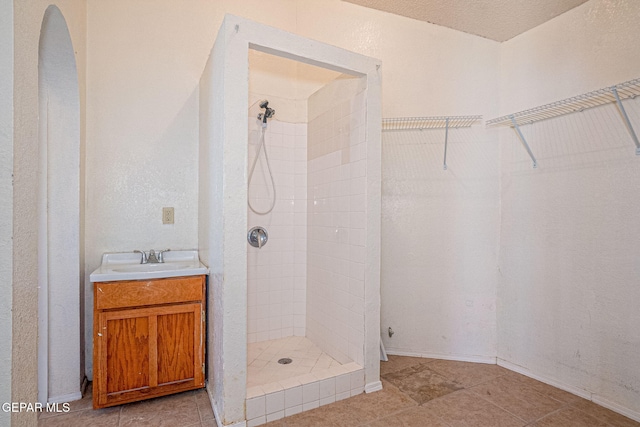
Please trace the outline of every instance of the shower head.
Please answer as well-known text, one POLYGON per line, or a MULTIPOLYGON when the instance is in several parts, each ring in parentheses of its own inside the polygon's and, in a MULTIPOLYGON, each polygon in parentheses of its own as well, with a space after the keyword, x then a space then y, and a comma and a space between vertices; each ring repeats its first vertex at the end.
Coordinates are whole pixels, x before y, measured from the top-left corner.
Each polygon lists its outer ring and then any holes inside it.
POLYGON ((262 100, 259 105, 261 109, 265 109, 265 112, 258 115, 258 120, 262 120, 263 122, 263 126, 266 127, 267 119, 271 118, 275 114, 275 110, 271 108, 267 107, 269 103, 268 100, 262 100))

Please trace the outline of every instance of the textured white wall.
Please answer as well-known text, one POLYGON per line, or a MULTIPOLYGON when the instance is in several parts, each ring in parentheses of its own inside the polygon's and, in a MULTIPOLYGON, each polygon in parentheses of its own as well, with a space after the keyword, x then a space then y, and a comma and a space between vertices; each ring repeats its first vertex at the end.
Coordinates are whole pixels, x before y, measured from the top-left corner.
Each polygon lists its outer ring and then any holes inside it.
MULTIPOLYGON (((497 234, 499 227, 499 154, 496 134, 478 125, 471 129, 450 130, 447 156, 448 170, 443 170, 445 130, 431 130, 407 132, 383 132, 382 192, 382 323, 383 341, 388 351, 395 353, 480 361, 496 361, 496 316, 495 299, 497 275, 497 234), (389 326, 396 332, 391 338, 386 334, 389 326)), ((380 46, 395 45, 398 51, 380 55, 385 66, 384 93, 383 102, 385 117, 449 115, 483 115, 486 119, 497 113, 500 44, 465 34, 397 18, 386 22, 385 34, 392 35, 380 46), (396 68, 400 64, 408 69, 404 72, 396 68)))
POLYGON ((431 130, 400 132, 393 131, 383 132, 383 221, 382 312, 383 339, 388 352, 475 361, 495 362, 496 342, 496 310, 495 303, 497 272, 497 234, 499 227, 498 145, 493 135, 478 125, 471 128, 450 130, 448 135, 447 170, 443 170, 445 130, 431 130), (396 333, 390 339, 386 330, 390 325, 396 333))
MULTIPOLYGON (((6 343, 0 349, 0 402, 11 402, 12 324, 12 267, 13 205, 12 201, 13 197, 12 175, 13 167, 13 54, 13 0, 1 0, 0 5, 0 37, 3 41, 4 46, 0 53, 0 200, 4 201, 0 205, 0 296, 0 342, 6 343)), ((10 414, 3 411, 0 415, 0 426, 6 426, 10 425, 10 414)))
MULTIPOLYGON (((214 92, 219 90, 221 82, 220 72, 217 68, 215 75, 212 62, 221 60, 223 53, 223 39, 219 38, 213 47, 199 83, 199 113, 198 204, 198 247, 200 260, 208 267, 210 272, 207 283, 207 319, 213 319, 216 311, 220 309, 220 287, 215 285, 220 282, 220 276, 215 273, 221 269, 221 240, 219 235, 214 235, 214 230, 223 228, 222 205, 214 202, 213 195, 220 187, 220 174, 214 174, 214 160, 220 156, 219 146, 213 146, 210 141, 220 138, 213 126, 213 121, 207 119, 213 117, 214 113, 219 111, 213 103, 215 97, 214 92)), ((222 379, 221 372, 218 367, 222 366, 222 350, 220 340, 215 341, 223 326, 221 319, 212 325, 208 323, 206 332, 207 336, 206 362, 208 367, 207 382, 207 388, 212 407, 215 408, 219 406, 218 402, 222 386, 222 379)))
POLYGON ((500 115, 522 110, 619 83, 638 77, 638 32, 634 24, 640 5, 637 1, 621 0, 591 0, 586 3, 546 23, 502 44, 501 53, 502 62, 500 76, 500 115))
MULTIPOLYGON (((13 104, 14 109, 13 148, 13 259, 13 294, 12 315, 13 328, 12 385, 12 401, 34 402, 37 398, 37 279, 37 244, 38 132, 38 50, 41 25, 45 10, 52 2, 34 1, 14 2, 13 28, 14 52, 14 81, 13 104)), ((86 9, 84 3, 71 0, 61 1, 54 2, 61 10, 69 28, 77 61, 81 104, 84 98, 85 64, 86 9)), ((36 421, 36 414, 12 414, 12 425, 33 425, 36 421)))
POLYGON ((40 125, 40 163, 39 216, 44 224, 38 231, 41 244, 38 250, 42 301, 39 314, 41 328, 39 346, 47 346, 47 351, 39 362, 39 377, 48 376, 48 387, 38 391, 43 401, 64 402, 81 398, 80 331, 80 210, 80 158, 80 105, 77 70, 73 46, 65 20, 58 7, 52 6, 47 9, 43 22, 39 53, 39 94, 41 106, 40 125))
MULTIPOLYGON (((85 337, 88 375, 92 376, 92 319, 93 297, 88 276, 99 265, 102 253, 152 249, 192 249, 197 247, 197 206, 198 112, 197 82, 208 53, 204 49, 196 56, 191 45, 194 29, 189 30, 187 21, 195 11, 186 5, 164 8, 148 2, 88 2, 89 45, 88 50, 87 116, 86 195, 85 337), (175 224, 162 224, 162 207, 175 207, 175 224)), ((213 39, 205 36, 209 50, 213 39)))
MULTIPOLYGON (((245 418, 247 323, 247 244, 245 238, 247 219, 247 187, 246 174, 248 127, 246 116, 248 109, 248 55, 246 39, 235 37, 234 22, 225 20, 220 30, 200 82, 200 187, 199 248, 202 260, 210 268, 208 300, 208 372, 207 385, 217 421, 222 425, 242 423, 245 418)), ((244 25, 242 37, 246 37, 244 25)))
MULTIPOLYGON (((581 113, 521 127, 539 163, 537 169, 532 169, 528 156, 511 130, 501 131, 502 176, 501 185, 502 221, 500 235, 500 278, 498 292, 498 358, 509 365, 566 387, 640 420, 640 342, 638 301, 640 297, 638 251, 640 229, 637 225, 639 192, 640 164, 632 141, 615 106, 609 105, 581 113)), ((640 2, 620 0, 593 0, 504 44, 501 78, 501 113, 509 113, 640 77, 640 34, 637 29, 640 2)), ((637 131, 640 127, 640 103, 636 100, 623 101, 637 131)))

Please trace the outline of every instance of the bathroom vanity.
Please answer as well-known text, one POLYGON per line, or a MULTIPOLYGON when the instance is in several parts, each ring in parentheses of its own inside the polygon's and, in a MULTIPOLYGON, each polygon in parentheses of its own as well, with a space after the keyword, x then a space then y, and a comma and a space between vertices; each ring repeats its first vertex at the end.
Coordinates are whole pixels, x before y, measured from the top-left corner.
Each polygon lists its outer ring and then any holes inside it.
POLYGON ((181 255, 167 253, 165 263, 140 264, 140 255, 127 258, 124 254, 104 254, 102 266, 91 275, 94 290, 93 397, 93 408, 101 408, 204 387, 204 380, 206 267, 200 264, 196 254, 194 260, 177 260, 181 255), (138 261, 125 263, 125 259, 138 261))

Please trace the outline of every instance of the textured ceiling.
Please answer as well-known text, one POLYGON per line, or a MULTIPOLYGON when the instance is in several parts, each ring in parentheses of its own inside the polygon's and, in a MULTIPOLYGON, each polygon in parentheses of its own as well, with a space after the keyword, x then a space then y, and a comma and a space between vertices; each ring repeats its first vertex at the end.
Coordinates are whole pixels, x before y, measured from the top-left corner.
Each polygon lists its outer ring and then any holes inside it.
POLYGON ((561 14, 587 1, 588 0, 343 0, 351 3, 424 21, 498 41, 506 41, 561 14))

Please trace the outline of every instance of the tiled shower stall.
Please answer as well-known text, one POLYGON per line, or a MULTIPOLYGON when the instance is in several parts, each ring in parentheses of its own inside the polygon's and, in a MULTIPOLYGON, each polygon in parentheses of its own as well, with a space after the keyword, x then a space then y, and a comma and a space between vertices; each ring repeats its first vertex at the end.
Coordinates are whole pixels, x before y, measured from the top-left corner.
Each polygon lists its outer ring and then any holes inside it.
POLYGON ((198 240, 201 259, 209 268, 207 339, 207 387, 214 413, 223 423, 253 426, 355 395, 382 389, 379 373, 380 331, 380 272, 381 148, 380 61, 227 14, 222 25, 200 81, 199 212, 198 240), (264 135, 275 183, 275 207, 268 215, 254 215, 246 204, 250 201, 257 211, 268 210, 274 194, 265 159, 260 157, 250 181, 249 173, 263 130, 256 117, 265 96, 278 114, 269 120, 264 135), (250 51, 294 62, 282 69, 267 58, 250 78, 250 51), (256 225, 266 228, 270 239, 263 248, 255 248, 247 243, 247 232, 256 225), (277 363, 282 358, 291 358, 291 364, 277 363))
MULTIPOLYGON (((256 425, 362 393, 364 389, 364 295, 366 201, 365 86, 360 78, 342 76, 308 97, 308 123, 290 123, 276 118, 269 120, 265 130, 257 117, 260 110, 257 102, 250 106, 248 171, 253 165, 263 131, 271 170, 276 187, 276 203, 270 214, 258 215, 248 208, 248 227, 261 226, 268 230, 269 242, 261 249, 249 247, 247 254, 248 339, 247 412, 248 425, 256 425), (290 364, 277 363, 282 358, 292 359, 290 364)), ((263 213, 270 208, 274 194, 263 148, 256 164, 249 187, 248 197, 254 209, 263 213)))

